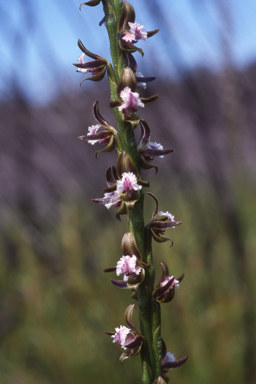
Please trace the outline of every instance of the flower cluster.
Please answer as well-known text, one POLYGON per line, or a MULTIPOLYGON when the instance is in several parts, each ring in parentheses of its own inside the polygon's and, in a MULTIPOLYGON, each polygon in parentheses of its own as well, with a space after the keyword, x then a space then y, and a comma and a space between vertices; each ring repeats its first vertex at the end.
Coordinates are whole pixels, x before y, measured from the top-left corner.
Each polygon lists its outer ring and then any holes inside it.
POLYGON ((129 307, 126 310, 125 317, 128 327, 122 325, 118 328, 117 326, 115 329, 115 333, 111 332, 104 332, 109 335, 113 338, 113 343, 117 342, 125 351, 120 357, 120 362, 122 362, 126 359, 130 357, 136 356, 140 351, 143 343, 143 338, 135 327, 132 321, 132 317, 133 311, 135 304, 127 306, 129 307))
POLYGON ((121 220, 121 215, 127 215, 129 229, 122 237, 120 255, 114 266, 106 268, 104 272, 115 273, 116 277, 110 281, 116 287, 130 291, 132 298, 137 301, 140 314, 140 331, 133 325, 132 316, 135 304, 129 305, 125 313, 127 326, 121 325, 115 328, 115 332, 106 332, 124 351, 120 357, 121 362, 140 353, 143 366, 143 383, 148 384, 165 384, 169 381, 165 374, 170 370, 184 364, 188 357, 177 360, 172 353, 168 352, 161 336, 161 327, 160 304, 168 303, 172 300, 184 276, 176 277, 170 274, 166 262, 160 262, 162 273, 159 283, 155 284, 155 265, 152 254, 152 239, 160 243, 173 240, 164 237, 166 229, 175 228, 183 222, 175 220, 173 213, 160 211, 157 198, 149 191, 148 195, 154 199, 156 206, 149 222, 145 226, 143 217, 144 199, 144 188, 149 186, 149 182, 142 179, 141 173, 152 168, 157 172, 159 168, 154 164, 156 158, 162 159, 175 150, 164 149, 163 145, 152 139, 148 123, 137 115, 141 109, 158 98, 158 94, 145 98, 141 90, 156 77, 147 77, 140 74, 134 55, 138 51, 143 57, 144 51, 135 45, 141 40, 145 41, 156 34, 160 30, 146 31, 144 26, 136 21, 135 12, 131 4, 125 0, 90 0, 80 5, 97 6, 102 2, 105 15, 99 25, 105 24, 109 35, 113 65, 102 57, 87 50, 79 39, 78 46, 82 52, 75 66, 80 73, 91 76, 84 79, 98 82, 104 78, 106 71, 109 82, 111 98, 109 105, 114 111, 117 127, 113 127, 100 113, 98 100, 93 105, 93 113, 96 123, 89 126, 86 134, 79 136, 80 140, 86 141, 93 146, 99 145, 101 149, 96 152, 96 159, 100 152, 109 152, 116 149, 118 154, 116 164, 107 168, 106 175, 106 186, 103 190, 104 197, 91 199, 92 201, 114 211, 117 219, 121 220), (137 143, 134 131, 139 125, 140 129, 140 137, 137 143), (85 62, 85 56, 91 57, 92 61, 85 62), (113 20, 117 21, 113 30, 113 20))

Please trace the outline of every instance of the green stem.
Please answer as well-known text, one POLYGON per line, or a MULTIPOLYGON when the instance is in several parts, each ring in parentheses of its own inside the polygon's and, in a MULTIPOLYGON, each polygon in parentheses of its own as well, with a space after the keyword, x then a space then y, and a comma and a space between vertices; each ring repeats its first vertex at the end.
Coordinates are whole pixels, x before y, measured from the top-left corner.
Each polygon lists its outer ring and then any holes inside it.
MULTIPOLYGON (((136 203, 131 211, 128 212, 129 231, 133 232, 138 246, 142 254, 143 262, 151 264, 151 268, 145 270, 145 280, 139 286, 137 291, 140 316, 140 323, 141 333, 144 339, 141 354, 143 369, 143 376, 142 378, 143 384, 152 384, 156 378, 160 375, 160 358, 159 351, 161 346, 160 327, 160 306, 152 297, 152 293, 154 288, 155 270, 152 256, 151 235, 149 229, 145 230, 143 209, 144 205, 144 193, 141 192, 140 198, 136 203)), ((102 0, 106 19, 106 25, 109 37, 111 57, 112 57, 114 74, 109 72, 109 80, 111 99, 116 101, 117 97, 116 88, 121 71, 125 66, 125 58, 117 43, 117 28, 119 19, 121 15, 123 0, 102 0)), ((118 153, 124 150, 128 153, 137 167, 140 174, 137 150, 137 144, 135 139, 133 127, 129 122, 125 122, 121 120, 118 109, 114 107, 114 112, 118 126, 120 139, 117 146, 118 153)))

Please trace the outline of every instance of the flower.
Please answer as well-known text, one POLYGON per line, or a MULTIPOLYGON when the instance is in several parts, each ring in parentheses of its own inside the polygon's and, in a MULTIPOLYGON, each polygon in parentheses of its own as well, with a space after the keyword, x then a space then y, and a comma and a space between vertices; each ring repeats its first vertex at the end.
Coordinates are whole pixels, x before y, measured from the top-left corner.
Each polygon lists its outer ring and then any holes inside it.
POLYGON ((118 35, 118 41, 120 49, 126 52, 132 53, 137 51, 141 53, 143 57, 144 53, 142 49, 136 47, 134 44, 138 42, 138 40, 145 40, 153 36, 160 31, 159 29, 152 31, 145 31, 144 25, 138 24, 140 23, 135 22, 135 16, 134 9, 132 13, 132 10, 127 8, 124 12, 120 19, 118 29, 120 32, 118 35), (122 33, 121 31, 124 27, 124 31, 122 33))
POLYGON ((118 276, 123 273, 124 275, 124 280, 128 279, 128 276, 133 275, 139 275, 141 271, 141 267, 140 267, 137 262, 137 258, 134 254, 133 256, 125 255, 127 256, 122 256, 118 262, 117 261, 116 271, 116 275, 118 276))
POLYGON ((183 280, 184 276, 184 274, 183 274, 176 279, 175 276, 169 276, 169 270, 167 264, 164 262, 160 262, 162 273, 161 279, 157 286, 156 287, 153 292, 153 297, 160 303, 165 303, 169 302, 174 298, 174 294, 176 289, 179 288, 179 283, 183 280))
MULTIPOLYGON (((166 211, 167 212, 159 211, 158 214, 160 216, 165 216, 168 220, 169 218, 169 222, 174 223, 175 223, 175 219, 174 215, 170 212, 166 211)), ((175 226, 172 226, 172 228, 175 228, 175 226)))
POLYGON ((148 36, 148 34, 145 30, 144 25, 142 25, 136 22, 128 22, 130 29, 123 32, 123 34, 122 39, 127 46, 130 47, 139 40, 146 40, 148 36))
POLYGON ((137 299, 136 291, 139 284, 143 283, 145 276, 145 268, 151 268, 150 264, 145 264, 142 260, 142 255, 138 247, 133 232, 128 232, 123 235, 121 246, 123 255, 117 263, 116 267, 111 267, 103 270, 106 272, 116 272, 117 276, 124 274, 123 280, 117 280, 111 279, 112 283, 119 288, 124 289, 130 289, 132 292, 132 297, 137 299))
POLYGON ((141 135, 138 144, 138 151, 140 155, 141 161, 141 168, 146 169, 155 168, 156 173, 158 171, 158 167, 154 165, 150 164, 156 156, 162 158, 167 154, 174 152, 174 150, 172 149, 163 149, 163 148, 162 144, 156 142, 152 142, 150 141, 151 135, 150 129, 148 125, 144 119, 140 119, 141 133, 141 135))
MULTIPOLYGON (((88 132, 87 136, 90 136, 95 134, 101 126, 100 124, 96 124, 96 125, 89 126, 88 128, 88 132)), ((92 145, 93 145, 98 142, 99 143, 100 143, 105 140, 87 140, 87 142, 92 145)))
POLYGON ((130 27, 131 33, 134 37, 134 41, 135 39, 136 41, 140 39, 145 40, 147 39, 147 35, 148 35, 146 31, 145 30, 144 25, 142 25, 136 22, 132 23, 133 22, 128 22, 128 24, 130 27))
POLYGON ((134 64, 133 56, 127 54, 126 56, 132 65, 132 69, 128 66, 122 69, 117 85, 116 92, 116 98, 111 100, 109 104, 111 108, 117 108, 123 114, 120 116, 123 121, 129 121, 135 129, 139 123, 140 119, 135 112, 137 111, 137 107, 144 107, 145 104, 155 101, 158 97, 158 95, 153 95, 147 98, 141 97, 137 89, 137 78, 139 82, 143 79, 143 83, 144 82, 154 81, 154 78, 139 78, 141 77, 136 78, 135 74, 136 72, 136 61, 134 64))
POLYGON ((108 64, 107 60, 103 58, 98 55, 93 53, 86 49, 81 40, 78 40, 78 45, 80 49, 81 49, 83 53, 79 56, 77 63, 73 64, 73 65, 77 67, 77 72, 80 72, 84 74, 89 73, 87 72, 92 73, 93 76, 89 78, 84 79, 80 84, 85 80, 99 81, 102 80, 105 74, 108 64), (85 55, 86 55, 91 58, 95 60, 94 61, 86 62, 84 60, 85 55))
MULTIPOLYGON (((150 142, 148 143, 146 148, 152 150, 162 150, 164 149, 162 145, 159 143, 154 142, 150 142)), ((163 155, 158 156, 161 158, 162 158, 165 156, 163 155)), ((151 157, 150 160, 153 160, 154 158, 155 157, 151 157)))
POLYGON ((121 346, 124 349, 128 349, 125 346, 126 337, 127 337, 131 330, 125 326, 120 325, 120 328, 115 328, 115 332, 116 331, 114 335, 111 335, 111 336, 113 339, 113 343, 118 342, 121 346))
POLYGON ((174 215, 170 214, 172 213, 167 211, 168 212, 159 211, 158 213, 158 201, 156 197, 151 193, 147 192, 155 201, 156 203, 156 207, 154 211, 151 219, 147 225, 148 228, 150 228, 151 233, 154 239, 158 242, 162 242, 171 241, 172 243, 172 240, 161 236, 165 234, 165 229, 172 228, 181 224, 183 223, 180 221, 175 221, 174 215), (158 219, 157 220, 156 215, 163 216, 163 218, 158 219))
POLYGON ((132 191, 137 191, 141 189, 143 187, 140 185, 138 185, 136 175, 131 172, 124 172, 122 175, 122 179, 117 181, 117 185, 116 192, 117 194, 126 193, 129 195, 130 195, 134 192, 132 191))
POLYGON ((148 182, 141 180, 137 180, 136 175, 132 172, 122 172, 123 169, 134 169, 135 172, 136 169, 130 161, 129 157, 124 151, 119 157, 117 164, 117 169, 113 167, 108 168, 107 173, 107 183, 108 187, 103 189, 105 193, 103 198, 92 199, 93 202, 105 205, 108 210, 113 205, 116 207, 120 207, 115 216, 120 220, 120 214, 127 214, 127 209, 132 209, 134 205, 139 198, 139 191, 143 186, 147 186, 150 184, 148 182))
POLYGON ((122 362, 127 358, 135 356, 140 352, 143 341, 142 337, 138 331, 135 327, 132 321, 132 315, 135 304, 128 306, 125 313, 125 317, 127 325, 131 328, 121 325, 120 328, 115 328, 115 333, 111 332, 104 332, 109 335, 113 338, 113 343, 118 342, 125 351, 120 357, 120 362, 122 362))
POLYGON ((144 107, 144 103, 140 100, 140 96, 138 92, 132 92, 130 87, 126 86, 120 93, 120 98, 122 99, 122 103, 118 108, 119 111, 125 113, 129 115, 132 113, 137 111, 137 107, 144 107))
POLYGON ((89 144, 93 145, 96 143, 106 146, 101 150, 97 151, 95 155, 97 159, 98 152, 108 152, 112 151, 115 147, 115 139, 117 132, 101 115, 99 111, 98 100, 93 105, 93 113, 95 118, 99 124, 93 125, 88 127, 88 134, 77 137, 81 140, 86 140, 89 144), (103 128, 104 129, 98 132, 99 128, 103 128))
POLYGON ((164 287, 171 279, 172 281, 171 285, 168 290, 172 289, 175 288, 173 289, 178 289, 179 287, 179 280, 176 280, 174 276, 169 276, 165 277, 164 281, 161 281, 159 285, 160 287, 164 287))
POLYGON ((140 72, 137 71, 138 68, 137 63, 135 59, 131 53, 127 52, 126 51, 125 58, 127 67, 128 67, 132 70, 135 75, 135 76, 137 83, 137 87, 141 87, 145 89, 146 89, 147 83, 154 81, 157 78, 155 77, 144 77, 144 75, 140 72))

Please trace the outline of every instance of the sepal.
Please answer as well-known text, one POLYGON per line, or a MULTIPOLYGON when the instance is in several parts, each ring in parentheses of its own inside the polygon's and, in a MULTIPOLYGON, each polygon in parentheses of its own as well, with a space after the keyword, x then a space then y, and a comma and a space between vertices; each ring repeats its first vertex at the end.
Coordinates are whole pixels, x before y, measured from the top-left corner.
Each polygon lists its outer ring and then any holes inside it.
POLYGON ((88 1, 84 3, 80 4, 79 8, 80 12, 83 5, 92 6, 92 7, 95 6, 99 5, 99 3, 103 0, 92 0, 88 1))

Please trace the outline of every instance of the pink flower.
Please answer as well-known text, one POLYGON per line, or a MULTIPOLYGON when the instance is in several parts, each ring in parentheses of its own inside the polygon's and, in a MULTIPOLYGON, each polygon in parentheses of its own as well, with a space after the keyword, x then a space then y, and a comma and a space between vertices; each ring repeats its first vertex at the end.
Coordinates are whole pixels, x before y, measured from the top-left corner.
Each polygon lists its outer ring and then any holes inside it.
POLYGON ((129 31, 125 31, 123 36, 122 39, 123 40, 124 40, 127 45, 133 45, 134 41, 135 43, 134 34, 129 31))
MULTIPOLYGON (((160 216, 166 216, 169 220, 169 222, 175 222, 175 218, 173 214, 170 213, 172 212, 165 211, 167 212, 159 211, 158 214, 160 216)), ((171 227, 174 228, 175 228, 175 226, 171 227)))
POLYGON ((134 254, 132 257, 128 255, 126 256, 122 256, 118 262, 117 261, 116 272, 117 276, 118 276, 123 273, 123 274, 127 276, 135 274, 135 275, 139 275, 141 270, 141 268, 137 263, 137 258, 134 254))
POLYGON ((120 214, 127 214, 127 205, 129 205, 129 209, 132 209, 134 205, 139 198, 139 194, 138 190, 142 189, 142 185, 144 186, 148 186, 147 182, 141 180, 137 180, 136 175, 132 172, 122 172, 122 167, 121 165, 120 173, 122 177, 121 180, 116 179, 118 178, 115 167, 110 167, 107 171, 107 183, 108 187, 104 189, 104 197, 102 198, 92 199, 93 202, 105 205, 107 209, 113 206, 118 207, 117 218, 120 219, 120 214))
POLYGON ((83 80, 82 81, 81 83, 85 80, 99 81, 103 79, 106 71, 108 63, 106 59, 103 58, 98 55, 91 52, 87 50, 83 44, 79 38, 78 43, 78 45, 82 52, 77 61, 77 63, 73 64, 77 68, 77 72, 80 72, 84 74, 88 73, 88 72, 94 75, 90 77, 83 80), (95 60, 89 62, 85 62, 84 59, 85 55, 93 59, 95 60))
POLYGON ((144 25, 142 25, 136 22, 135 23, 129 22, 128 23, 130 27, 130 31, 136 41, 140 39, 145 40, 147 39, 147 35, 148 35, 146 31, 145 30, 144 25))
POLYGON ((130 115, 131 113, 136 112, 138 106, 140 107, 144 107, 144 103, 140 100, 140 96, 139 93, 135 92, 133 92, 130 90, 132 89, 127 86, 120 92, 120 98, 122 99, 122 103, 118 108, 119 111, 122 112, 126 113, 130 115))
MULTIPOLYGON (((165 281, 160 282, 159 286, 160 284, 160 288, 161 287, 165 286, 169 281, 173 279, 174 276, 166 276, 164 280, 165 281)), ((168 289, 178 289, 179 287, 179 281, 174 278, 174 279, 170 288, 168 289)))
POLYGON ((125 193, 132 194, 133 191, 136 191, 141 189, 143 187, 139 185, 138 186, 137 179, 134 173, 130 172, 125 172, 122 174, 122 178, 121 180, 117 180, 117 184, 116 193, 118 194, 125 193))
POLYGON ((125 326, 120 325, 120 328, 115 328, 115 334, 111 336, 113 339, 113 343, 118 342, 124 350, 125 348, 126 350, 125 344, 126 338, 130 332, 131 330, 125 326))

